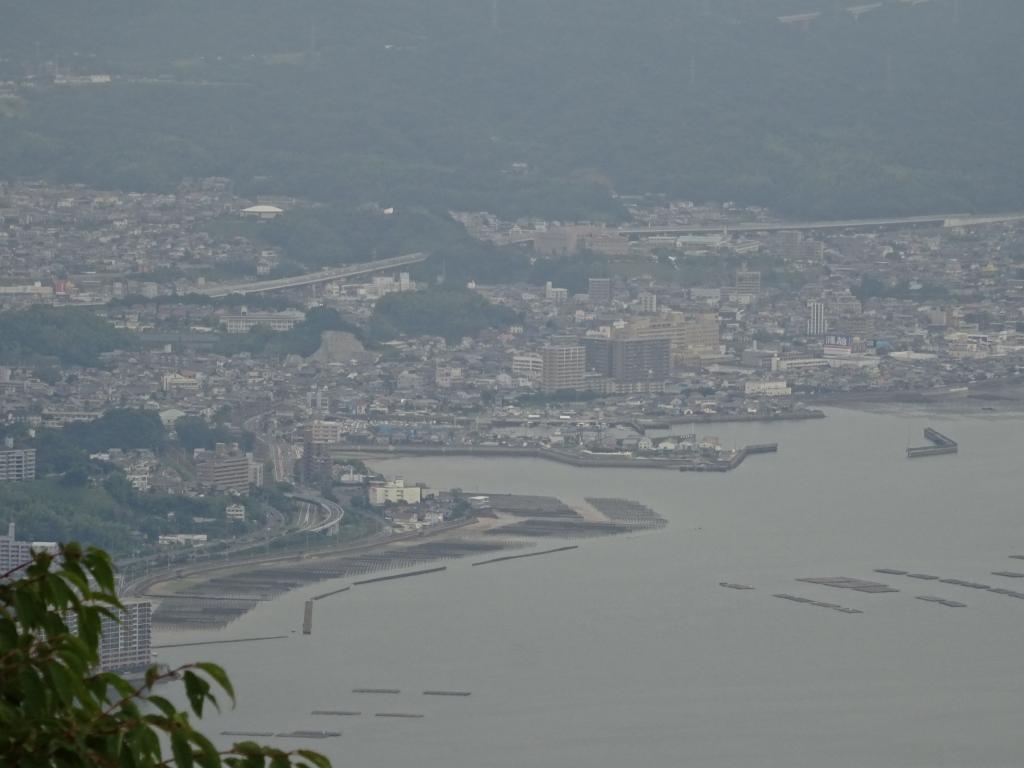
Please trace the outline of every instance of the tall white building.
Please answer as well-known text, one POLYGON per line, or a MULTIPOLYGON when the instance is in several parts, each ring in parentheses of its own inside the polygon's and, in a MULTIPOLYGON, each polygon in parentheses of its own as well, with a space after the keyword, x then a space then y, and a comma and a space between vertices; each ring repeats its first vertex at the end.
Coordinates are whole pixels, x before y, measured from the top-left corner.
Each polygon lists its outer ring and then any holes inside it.
POLYGON ((8 440, 0 450, 0 482, 17 482, 34 480, 36 476, 36 449, 15 449, 12 441, 8 440))
POLYGON ((827 320, 825 314, 825 305, 821 302, 812 301, 808 303, 809 316, 807 323, 807 336, 821 336, 826 334, 828 330, 827 320))
POLYGON ((32 556, 32 542, 16 540, 15 525, 12 521, 8 527, 8 532, 6 536, 0 536, 0 574, 4 574, 9 572, 29 561, 32 556))

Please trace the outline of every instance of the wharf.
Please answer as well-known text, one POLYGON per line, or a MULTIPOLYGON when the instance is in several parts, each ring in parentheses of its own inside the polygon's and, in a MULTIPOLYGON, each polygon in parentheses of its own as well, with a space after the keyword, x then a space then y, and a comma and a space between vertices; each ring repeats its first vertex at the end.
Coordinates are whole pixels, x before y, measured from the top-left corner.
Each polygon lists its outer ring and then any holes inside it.
POLYGON ((574 452, 540 447, 488 446, 465 445, 453 446, 345 444, 332 447, 331 453, 338 458, 361 454, 383 457, 398 456, 425 456, 505 458, 538 458, 579 468, 595 468, 654 469, 678 471, 711 471, 724 472, 737 468, 749 455, 777 452, 778 444, 748 446, 739 450, 728 459, 717 460, 683 457, 679 458, 637 457, 629 455, 574 452))

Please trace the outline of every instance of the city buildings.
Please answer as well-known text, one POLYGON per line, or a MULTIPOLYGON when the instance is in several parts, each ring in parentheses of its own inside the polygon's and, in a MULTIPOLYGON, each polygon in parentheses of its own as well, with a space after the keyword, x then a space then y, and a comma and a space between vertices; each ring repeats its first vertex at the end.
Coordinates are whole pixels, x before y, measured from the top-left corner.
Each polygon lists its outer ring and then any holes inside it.
POLYGON ((122 672, 143 670, 152 663, 152 604, 148 601, 125 601, 122 609, 117 612, 117 619, 103 617, 101 621, 100 657, 100 670, 122 672))
POLYGON ((279 312, 251 312, 243 306, 239 314, 223 316, 222 320, 228 333, 234 334, 245 333, 258 326, 277 332, 288 331, 305 320, 305 313, 295 310, 287 310, 279 312))
POLYGON ((36 476, 36 449, 15 449, 13 439, 7 438, 0 449, 0 482, 18 482, 34 480, 36 476))
POLYGON ((642 316, 630 318, 622 332, 624 336, 639 339, 668 339, 671 343, 672 355, 674 363, 682 363, 688 359, 719 355, 719 317, 713 312, 688 312, 670 311, 651 316, 642 316))
POLYGON ((7 535, 0 535, 0 575, 10 572, 31 560, 32 554, 32 543, 27 541, 18 541, 16 537, 15 523, 9 522, 7 535))
POLYGON ((610 375, 615 381, 625 383, 644 381, 663 381, 670 377, 672 369, 672 344, 669 338, 615 338, 610 341, 610 375))
POLYGON ((401 477, 391 481, 371 484, 368 490, 369 503, 374 506, 383 506, 388 503, 402 503, 415 504, 420 503, 423 499, 433 495, 433 492, 418 485, 408 485, 401 477))
POLYGON ((748 300, 755 299, 761 294, 761 273, 758 271, 740 270, 736 272, 735 288, 735 292, 741 300, 748 300))
POLYGON ((611 301, 611 278, 589 278, 588 283, 588 296, 590 301, 595 304, 609 304, 611 301))
POLYGON ((248 493, 250 484, 258 486, 262 485, 262 465, 255 461, 252 454, 242 452, 236 443, 229 445, 218 443, 213 451, 198 451, 195 458, 200 486, 220 491, 244 495, 248 493))
POLYGON ((824 303, 817 301, 812 301, 808 303, 809 318, 807 322, 807 336, 822 336, 826 334, 828 330, 828 325, 825 314, 825 307, 824 303))
POLYGON ((570 389, 583 389, 586 360, 585 348, 580 345, 549 345, 542 348, 542 386, 545 391, 552 391, 570 389))

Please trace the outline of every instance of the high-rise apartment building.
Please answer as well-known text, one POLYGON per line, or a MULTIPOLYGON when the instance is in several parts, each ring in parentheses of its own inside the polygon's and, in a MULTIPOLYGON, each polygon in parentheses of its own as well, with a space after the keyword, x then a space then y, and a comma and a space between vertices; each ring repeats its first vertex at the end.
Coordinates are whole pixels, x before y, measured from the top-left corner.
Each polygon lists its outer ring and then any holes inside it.
POLYGON ((582 389, 584 378, 586 356, 584 347, 580 345, 554 345, 543 347, 541 356, 543 363, 542 384, 544 390, 551 391, 569 389, 582 389))
POLYGON ((761 291, 761 273, 758 271, 739 270, 736 275, 735 293, 742 298, 755 298, 759 296, 761 291))
POLYGON ((9 438, 4 441, 3 446, 0 450, 0 482, 17 482, 34 480, 36 476, 36 449, 15 449, 13 440, 9 438))
POLYGON ((138 602, 125 602, 123 608, 117 612, 117 620, 103 617, 101 627, 100 652, 100 671, 127 671, 144 669, 152 663, 152 604, 146 600, 138 602))
POLYGON ((589 278, 588 283, 588 296, 590 301, 595 304, 609 304, 611 301, 611 278, 589 278))
POLYGON ((825 313, 825 306, 823 302, 811 301, 808 305, 809 314, 806 326, 806 331, 808 336, 820 336, 826 334, 828 330, 828 325, 825 313))
POLYGON ((32 542, 16 540, 15 523, 10 522, 8 526, 8 532, 6 536, 0 536, 0 574, 5 574, 28 562, 32 556, 32 542))
POLYGON ((610 344, 610 357, 611 377, 617 381, 625 383, 664 380, 670 377, 672 368, 672 347, 671 340, 667 338, 644 339, 638 338, 614 338, 610 344))

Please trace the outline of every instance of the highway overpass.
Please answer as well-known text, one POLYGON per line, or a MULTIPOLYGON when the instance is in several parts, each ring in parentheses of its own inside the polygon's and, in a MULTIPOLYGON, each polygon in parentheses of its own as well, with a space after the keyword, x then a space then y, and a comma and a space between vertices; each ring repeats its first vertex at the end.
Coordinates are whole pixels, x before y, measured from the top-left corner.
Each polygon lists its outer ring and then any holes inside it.
POLYGON ((1024 221, 1024 213, 1008 213, 983 215, 957 214, 944 214, 906 217, 798 222, 747 222, 735 224, 687 225, 672 227, 624 227, 617 230, 619 234, 630 239, 639 239, 655 236, 678 236, 692 234, 707 234, 727 231, 733 233, 746 232, 815 231, 848 231, 909 228, 923 226, 952 227, 967 227, 988 224, 1024 221))
POLYGON ((191 292, 214 298, 218 298, 234 294, 262 293, 323 283, 381 271, 396 269, 425 261, 429 257, 429 253, 417 252, 396 257, 348 265, 344 267, 322 270, 286 278, 242 283, 210 285, 195 289, 191 292))

